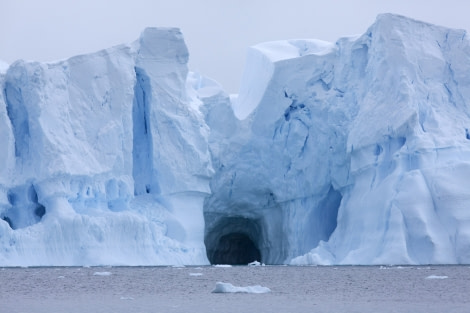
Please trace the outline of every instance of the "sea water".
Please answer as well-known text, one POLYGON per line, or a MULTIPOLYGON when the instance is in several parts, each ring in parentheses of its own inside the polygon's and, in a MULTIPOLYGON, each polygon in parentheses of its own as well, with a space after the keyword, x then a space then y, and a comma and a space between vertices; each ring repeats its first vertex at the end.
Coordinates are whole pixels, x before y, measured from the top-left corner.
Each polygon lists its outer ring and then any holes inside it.
POLYGON ((46 313, 63 312, 71 313, 152 312, 352 312, 447 312, 470 312, 470 265, 455 266, 327 266, 240 266, 232 267, 222 266, 186 267, 87 267, 7 268, 0 268, 0 313, 29 312, 46 313), (212 293, 217 282, 225 282, 241 287, 258 285, 269 288, 271 292, 260 294, 232 293, 212 293))

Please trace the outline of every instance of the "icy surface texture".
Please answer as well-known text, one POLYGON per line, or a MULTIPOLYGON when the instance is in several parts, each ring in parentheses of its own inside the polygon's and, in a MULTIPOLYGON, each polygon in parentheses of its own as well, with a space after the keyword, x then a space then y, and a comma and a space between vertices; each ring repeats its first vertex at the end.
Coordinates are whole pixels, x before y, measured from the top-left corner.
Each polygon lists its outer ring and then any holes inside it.
POLYGON ((448 29, 389 14, 380 15, 364 35, 353 38, 341 38, 335 45, 317 41, 303 40, 266 43, 250 48, 242 87, 233 104, 235 114, 241 121, 228 146, 220 156, 216 174, 211 182, 212 193, 205 203, 206 231, 206 245, 209 251, 225 233, 242 232, 247 233, 260 249, 263 263, 322 264, 470 263, 470 190, 466 187, 470 171, 470 108, 468 104, 470 93, 470 41, 465 31, 448 29), (252 220, 241 230, 236 218, 252 220))
POLYGON ((54 63, 17 62, 0 66, 0 265, 81 265, 114 264, 139 265, 228 263, 357 264, 470 263, 470 190, 466 184, 470 175, 470 42, 466 32, 436 26, 385 13, 361 36, 339 39, 335 44, 314 40, 293 40, 263 43, 250 48, 239 95, 227 95, 219 84, 187 69, 188 53, 180 31, 172 28, 146 29, 136 42, 54 63))
POLYGON ((200 112, 190 105, 185 86, 186 82, 188 53, 179 29, 146 29, 139 40, 128 46, 124 45, 50 64, 18 61, 10 66, 5 74, 1 74, 2 92, 0 99, 0 134, 2 142, 0 153, 0 265, 184 264, 207 264, 203 241, 204 225, 202 211, 203 198, 209 191, 208 181, 212 170, 207 141, 207 131, 200 112))

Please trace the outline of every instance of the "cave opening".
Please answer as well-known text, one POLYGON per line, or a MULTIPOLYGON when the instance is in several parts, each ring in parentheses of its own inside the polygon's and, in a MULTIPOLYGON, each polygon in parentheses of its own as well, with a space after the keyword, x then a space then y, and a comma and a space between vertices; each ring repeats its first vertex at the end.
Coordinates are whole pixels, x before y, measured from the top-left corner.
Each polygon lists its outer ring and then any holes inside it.
POLYGON ((262 262, 263 256, 259 246, 262 241, 261 234, 261 222, 257 220, 241 217, 223 217, 214 222, 213 226, 206 230, 205 241, 206 249, 208 258, 211 264, 246 265, 254 261, 262 262))
POLYGON ((221 237, 213 253, 211 263, 216 264, 246 265, 251 262, 261 260, 261 255, 259 250, 254 243, 246 234, 240 233, 231 233, 221 237))

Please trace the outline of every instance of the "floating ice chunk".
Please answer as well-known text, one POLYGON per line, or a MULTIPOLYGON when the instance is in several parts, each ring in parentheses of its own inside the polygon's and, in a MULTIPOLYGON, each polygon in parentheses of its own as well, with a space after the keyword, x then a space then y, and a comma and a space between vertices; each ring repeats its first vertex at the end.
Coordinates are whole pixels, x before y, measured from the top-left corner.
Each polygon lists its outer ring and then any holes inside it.
POLYGON ((272 291, 269 288, 258 285, 253 286, 239 287, 233 285, 229 283, 219 282, 218 283, 217 281, 215 289, 211 292, 214 293, 257 293, 255 294, 264 293, 268 293, 272 291))
POLYGON ((133 297, 129 297, 123 296, 119 298, 121 299, 119 300, 134 300, 134 298, 133 297))
POLYGON ((113 274, 110 272, 94 272, 93 275, 96 276, 109 276, 113 274))
POLYGON ((447 276, 431 275, 429 276, 427 276, 426 279, 446 279, 449 277, 447 276))
POLYGON ((214 265, 214 267, 225 268, 233 267, 231 266, 233 265, 225 264, 218 264, 214 265))
POLYGON ((190 276, 201 276, 204 274, 202 273, 189 273, 190 276))
POLYGON ((395 266, 392 265, 388 266, 380 266, 379 270, 380 269, 404 269, 407 267, 399 266, 395 266))
POLYGON ((250 263, 249 262, 248 266, 265 266, 265 264, 263 263, 258 262, 260 261, 254 261, 250 263))

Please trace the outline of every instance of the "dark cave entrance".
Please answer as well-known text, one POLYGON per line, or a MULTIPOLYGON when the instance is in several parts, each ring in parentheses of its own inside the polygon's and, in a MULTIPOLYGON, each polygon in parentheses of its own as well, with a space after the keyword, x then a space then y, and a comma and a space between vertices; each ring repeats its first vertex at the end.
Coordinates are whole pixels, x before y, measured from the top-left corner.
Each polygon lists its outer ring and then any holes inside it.
POLYGON ((261 260, 261 255, 259 250, 254 243, 246 234, 240 233, 231 233, 221 237, 212 255, 212 259, 209 261, 213 264, 223 264, 242 265, 246 265, 251 262, 261 260))
POLYGON ((208 258, 211 264, 246 265, 254 261, 262 262, 262 254, 259 245, 262 242, 260 221, 242 217, 224 217, 214 221, 213 227, 209 227, 209 231, 206 230, 205 241, 206 249, 208 258))

